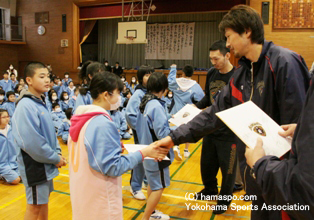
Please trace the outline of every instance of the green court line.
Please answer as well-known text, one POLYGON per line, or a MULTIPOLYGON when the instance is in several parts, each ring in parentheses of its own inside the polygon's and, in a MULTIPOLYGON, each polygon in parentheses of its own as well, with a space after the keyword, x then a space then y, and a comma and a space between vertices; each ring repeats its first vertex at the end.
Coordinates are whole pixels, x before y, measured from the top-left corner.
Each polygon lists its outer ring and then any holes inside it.
POLYGON ((210 220, 214 220, 215 216, 215 215, 216 214, 212 213, 210 220))
POLYGON ((70 193, 65 192, 57 190, 53 190, 53 192, 58 192, 56 193, 64 194, 70 196, 70 193))
MULTIPOLYGON (((202 142, 199 143, 199 144, 193 151, 190 155, 189 158, 188 158, 183 162, 181 164, 175 172, 171 175, 170 180, 172 180, 172 179, 176 174, 184 165, 191 157, 198 149, 201 146, 202 142)), ((140 214, 140 212, 143 212, 146 206, 146 203, 140 210, 132 219, 132 220, 136 220, 136 219, 140 214)))
POLYGON ((181 163, 181 164, 175 172, 171 175, 170 180, 172 180, 172 179, 177 173, 186 163, 191 157, 198 149, 201 145, 202 143, 201 141, 198 146, 197 146, 186 160, 181 163))

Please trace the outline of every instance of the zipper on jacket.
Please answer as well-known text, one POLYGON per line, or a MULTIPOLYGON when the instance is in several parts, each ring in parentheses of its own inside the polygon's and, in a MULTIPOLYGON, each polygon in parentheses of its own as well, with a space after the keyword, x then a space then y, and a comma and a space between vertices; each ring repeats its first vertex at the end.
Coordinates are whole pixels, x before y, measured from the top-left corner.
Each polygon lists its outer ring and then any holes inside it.
POLYGON ((244 189, 246 193, 246 178, 247 164, 244 171, 244 189))
POLYGON ((254 76, 253 71, 253 62, 251 62, 251 68, 252 66, 251 71, 251 93, 249 101, 250 100, 251 102, 252 98, 254 91, 253 76, 254 76))

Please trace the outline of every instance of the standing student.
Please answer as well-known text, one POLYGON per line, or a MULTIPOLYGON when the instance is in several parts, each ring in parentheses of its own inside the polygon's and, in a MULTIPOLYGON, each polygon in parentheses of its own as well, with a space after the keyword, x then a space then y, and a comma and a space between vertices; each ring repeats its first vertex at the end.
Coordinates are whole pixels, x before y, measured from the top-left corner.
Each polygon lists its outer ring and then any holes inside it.
POLYGON ((18 172, 17 156, 14 145, 14 141, 12 133, 12 130, 9 124, 10 118, 9 114, 8 114, 7 110, 3 109, 0 108, 0 177, 4 178, 6 182, 7 182, 13 185, 19 184, 21 180, 19 170, 18 172))
MULTIPOLYGON (((167 77, 162 72, 155 72, 149 77, 147 84, 147 92, 142 99, 139 109, 140 111, 137 117, 136 128, 139 144, 148 145, 156 141, 165 137, 170 133, 170 129, 168 119, 168 110, 165 101, 161 100, 165 91, 168 87, 167 77)), ((172 160, 157 162, 153 160, 145 160, 143 161, 146 176, 148 181, 147 195, 148 193, 147 203, 142 220, 155 219, 170 219, 168 215, 164 214, 159 211, 155 211, 157 205, 160 200, 164 189, 170 185, 170 176, 169 167, 174 157, 173 150, 167 156, 172 160)))
MULTIPOLYGON (((105 70, 105 68, 102 63, 96 62, 88 61, 84 63, 80 71, 79 76, 80 79, 86 79, 87 87, 88 87, 90 82, 94 75, 95 74, 97 73, 105 70)), ((87 105, 92 104, 92 99, 90 93, 87 88, 83 87, 79 90, 79 94, 77 97, 74 108, 73 109, 73 113, 74 113, 77 107, 81 105, 87 105)))
POLYGON ((11 74, 15 74, 16 78, 18 76, 18 72, 17 71, 14 67, 13 64, 10 64, 9 69, 7 71, 9 75, 10 78, 11 74))
MULTIPOLYGON (((187 124, 180 127, 170 133, 170 135, 156 144, 158 146, 166 146, 170 147, 181 143, 194 142, 224 126, 223 122, 216 117, 217 112, 233 107, 250 100, 258 106, 278 124, 289 124, 297 121, 301 111, 309 85, 309 73, 306 64, 301 56, 287 49, 277 46, 270 42, 264 40, 264 29, 262 20, 260 16, 255 10, 248 6, 244 5, 239 5, 233 7, 224 17, 219 25, 220 30, 224 32, 227 39, 227 47, 234 51, 235 57, 240 58, 239 62, 240 66, 231 77, 229 83, 223 89, 212 106, 203 111, 187 124)), ((259 208, 251 210, 251 216, 252 220, 276 219, 281 219, 281 212, 277 210, 270 211, 262 209, 263 205, 268 203, 264 200, 261 190, 253 178, 250 174, 251 170, 247 163, 244 155, 246 147, 244 143, 237 139, 237 150, 242 178, 244 182, 247 195, 254 195, 258 198, 252 201, 252 205, 259 208)))
POLYGON ((116 110, 120 105, 120 92, 123 88, 123 84, 119 78, 112 73, 106 72, 101 72, 93 77, 90 84, 90 92, 94 101, 92 105, 79 106, 71 120, 70 134, 68 142, 70 161, 70 189, 73 219, 78 220, 119 219, 123 220, 122 199, 122 180, 121 175, 137 165, 142 163, 144 157, 163 158, 165 155, 165 151, 155 151, 154 148, 145 148, 134 153, 123 155, 120 141, 120 137, 115 125, 107 111, 112 110, 116 110))
MULTIPOLYGON (((199 101, 204 97, 204 93, 201 87, 196 81, 191 78, 194 72, 193 67, 187 64, 183 69, 183 73, 181 78, 176 78, 177 74, 176 64, 172 64, 170 72, 168 76, 169 89, 173 91, 173 100, 169 110, 171 115, 175 114, 180 110, 187 104, 194 104, 199 101)), ((186 143, 184 151, 184 157, 187 158, 191 155, 188 149, 189 145, 190 144, 186 143)), ((180 151, 177 145, 174 149, 176 156, 176 158, 180 157, 180 151)))
POLYGON ((110 113, 110 115, 117 128, 121 139, 125 139, 127 140, 131 138, 131 136, 128 132, 128 128, 126 120, 124 114, 118 110, 111 110, 110 113))
POLYGON ((7 99, 7 100, 3 106, 3 108, 5 108, 8 112, 11 119, 15 111, 15 101, 16 97, 14 92, 12 91, 10 91, 6 93, 7 99))
POLYGON ((104 62, 105 68, 105 70, 109 72, 112 72, 112 69, 107 60, 104 62))
MULTIPOLYGON (((147 92, 146 85, 148 80, 150 76, 154 71, 153 67, 144 65, 142 65, 137 72, 137 76, 139 83, 134 93, 129 100, 125 112, 127 121, 132 130, 133 135, 135 144, 139 144, 136 130, 137 116, 139 112, 139 106, 143 97, 147 92)), ((132 170, 130 182, 131 188, 130 190, 133 197, 139 200, 145 200, 146 198, 142 191, 142 183, 144 179, 145 173, 143 166, 143 164, 140 164, 132 170)))
POLYGON ((61 155, 61 151, 50 114, 44 102, 44 98, 43 93, 48 91, 50 81, 47 68, 43 63, 37 62, 32 62, 25 67, 24 76, 29 87, 27 92, 22 94, 17 101, 17 105, 15 113, 12 119, 12 132, 14 137, 16 149, 18 155, 17 159, 19 171, 25 187, 26 192, 27 204, 25 218, 29 220, 48 219, 48 206, 49 196, 53 189, 53 178, 59 175, 58 168, 66 165, 66 160, 61 155))
POLYGON ((15 89, 12 86, 12 82, 9 78, 9 76, 7 72, 5 72, 7 71, 3 72, 3 78, 4 79, 0 80, 0 85, 5 92, 8 93, 6 92, 11 91, 15 89))
MULTIPOLYGON (((199 193, 195 194, 195 198, 203 201, 205 197, 218 194, 218 189, 217 187, 218 183, 216 177, 220 168, 222 175, 222 182, 219 194, 222 197, 232 196, 236 174, 237 159, 236 150, 235 137, 232 131, 225 126, 224 127, 203 138, 203 143, 201 157, 201 174, 204 187, 199 193)), ((234 72, 234 68, 230 61, 230 49, 226 48, 226 41, 220 40, 212 44, 209 50, 209 58, 214 67, 210 68, 207 74, 205 89, 205 95, 202 100, 195 104, 197 108, 204 109, 214 104, 223 87, 228 84, 230 78, 234 72)), ((216 209, 212 212, 215 214, 220 214, 226 211, 231 201, 226 199, 221 199, 217 201, 217 206, 225 206, 225 209, 216 209)))
POLYGON ((115 66, 113 69, 113 73, 120 77, 121 74, 123 74, 123 70, 121 66, 120 66, 118 61, 117 63, 116 61, 115 66))

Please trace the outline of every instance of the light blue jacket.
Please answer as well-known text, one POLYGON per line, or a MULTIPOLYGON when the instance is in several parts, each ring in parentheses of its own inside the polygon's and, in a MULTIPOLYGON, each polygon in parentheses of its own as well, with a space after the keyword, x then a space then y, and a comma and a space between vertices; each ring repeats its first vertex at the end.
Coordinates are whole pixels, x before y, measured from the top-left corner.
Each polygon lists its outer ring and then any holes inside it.
POLYGON ((127 124, 126 119, 124 114, 123 116, 123 113, 117 110, 113 111, 109 111, 109 113, 112 119, 115 124, 117 129, 121 132, 118 133, 122 136, 127 132, 127 124))
POLYGON ((7 110, 10 117, 12 118, 13 115, 15 111, 15 103, 13 102, 8 102, 8 101, 4 103, 3 108, 7 110))
POLYGON ((126 108, 126 119, 129 125, 132 129, 136 130, 137 114, 138 116, 139 110, 139 106, 144 95, 146 94, 147 90, 143 89, 137 89, 133 95, 131 97, 126 108))
MULTIPOLYGON (((159 140, 165 137, 170 133, 170 129, 168 119, 166 103, 161 100, 154 99, 147 102, 144 113, 138 112, 136 127, 137 134, 139 142, 139 144, 148 145, 154 142, 151 132, 153 132, 158 140, 159 140)), ((144 160, 144 165, 145 169, 152 171, 158 171, 159 167, 158 163, 153 160, 144 160)), ((172 161, 174 157, 172 147, 169 152, 171 161, 172 161)))
POLYGON ((135 91, 135 90, 138 85, 139 84, 134 84, 133 88, 132 89, 132 84, 129 84, 128 87, 132 93, 133 95, 135 91))
POLYGON ((18 168, 17 159, 17 154, 14 145, 14 139, 12 133, 12 128, 10 127, 7 134, 7 137, 2 134, 0 134, 0 175, 7 174, 9 174, 13 171, 11 170, 15 170, 18 168))
POLYGON ((68 102, 62 101, 61 99, 60 104, 61 104, 60 108, 63 109, 61 110, 65 112, 69 107, 70 101, 69 99, 68 102))
POLYGON ((204 96, 204 93, 202 89, 198 83, 196 83, 192 86, 187 88, 183 88, 188 90, 184 91, 182 89, 177 82, 176 77, 176 75, 177 71, 175 67, 172 67, 168 76, 169 89, 173 92, 174 104, 173 108, 170 112, 170 114, 175 114, 182 108, 187 104, 193 104, 193 101, 196 102, 200 101, 204 96))
POLYGON ((14 91, 14 88, 11 80, 7 80, 9 81, 7 82, 3 79, 1 80, 0 81, 0 85, 3 89, 5 92, 6 93, 9 91, 14 91))
POLYGON ((63 121, 63 119, 67 118, 66 117, 65 113, 63 111, 59 112, 56 112, 52 111, 51 114, 52 119, 55 127, 58 128, 60 127, 63 121))
POLYGON ((69 77, 67 83, 64 78, 62 81, 62 84, 66 86, 67 88, 70 82, 72 82, 72 79, 70 78, 69 77))
POLYGON ((93 104, 91 103, 93 102, 90 94, 90 91, 88 91, 86 95, 83 95, 79 94, 76 99, 75 105, 73 109, 73 113, 74 113, 78 106, 85 105, 93 104))
POLYGON ((50 113, 42 100, 36 97, 29 92, 27 92, 19 97, 14 115, 12 119, 12 131, 15 141, 16 151, 18 155, 17 160, 20 173, 25 186, 32 186, 44 183, 52 179, 60 173, 55 165, 60 162, 60 158, 58 154, 62 152, 59 145, 50 113))
POLYGON ((118 177, 125 173, 125 172, 134 168, 138 164, 142 162, 142 156, 139 151, 130 154, 124 155, 121 154, 122 150, 121 151, 120 136, 114 123, 107 118, 101 115, 91 120, 86 130, 85 135, 84 141, 86 148, 88 156, 89 165, 95 170, 108 176, 118 177))

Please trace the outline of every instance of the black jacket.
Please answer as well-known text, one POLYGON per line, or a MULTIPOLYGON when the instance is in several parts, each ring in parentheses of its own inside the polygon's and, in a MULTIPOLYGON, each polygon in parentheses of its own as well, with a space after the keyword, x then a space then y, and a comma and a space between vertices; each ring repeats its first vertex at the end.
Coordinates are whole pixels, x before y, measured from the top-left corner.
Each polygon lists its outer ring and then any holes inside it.
POLYGON ((117 69, 114 65, 113 69, 113 73, 114 73, 119 76, 123 73, 123 70, 121 66, 120 65, 117 69))
MULTIPOLYGON (((210 134, 224 125, 218 118, 215 113, 251 100, 280 125, 292 123, 296 123, 298 119, 305 101, 306 93, 309 86, 310 76, 306 64, 301 56, 287 49, 275 45, 271 42, 264 41, 263 48, 258 61, 253 64, 253 75, 251 71, 251 62, 243 56, 239 61, 239 66, 231 78, 228 85, 226 85, 217 98, 215 104, 205 110, 188 123, 171 132, 170 135, 175 145, 188 142, 196 142, 206 135, 210 134)), ((247 194, 261 195, 261 191, 255 181, 250 175, 250 168, 246 165, 246 160, 244 156, 246 145, 237 138, 237 149, 241 172, 247 194)))
POLYGON ((280 159, 274 156, 266 156, 257 161, 254 167, 258 185, 261 187, 263 196, 268 204, 275 205, 285 205, 290 204, 309 205, 309 211, 301 211, 293 210, 287 211, 288 214, 297 219, 314 219, 314 171, 313 167, 314 149, 314 86, 312 82, 307 95, 305 106, 302 112, 293 138, 291 154, 289 159, 280 161, 280 159))

